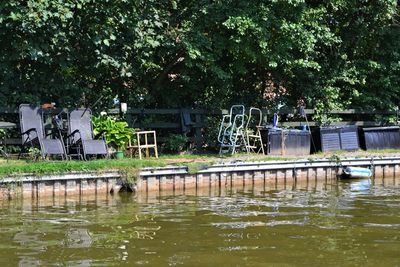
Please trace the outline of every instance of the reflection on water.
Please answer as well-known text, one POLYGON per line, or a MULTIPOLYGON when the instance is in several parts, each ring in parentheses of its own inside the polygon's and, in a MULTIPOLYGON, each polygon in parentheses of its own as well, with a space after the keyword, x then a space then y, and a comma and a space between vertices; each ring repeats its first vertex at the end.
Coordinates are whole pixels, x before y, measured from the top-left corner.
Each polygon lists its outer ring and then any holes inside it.
POLYGON ((122 265, 167 266, 280 266, 296 265, 305 266, 400 266, 400 179, 376 180, 366 180, 341 181, 330 184, 320 182, 286 185, 272 185, 264 187, 237 188, 228 190, 210 189, 188 192, 184 195, 171 194, 134 196, 130 195, 54 198, 45 198, 32 201, 18 200, 0 202, 0 266, 43 266, 56 265, 79 266, 118 266, 122 265))

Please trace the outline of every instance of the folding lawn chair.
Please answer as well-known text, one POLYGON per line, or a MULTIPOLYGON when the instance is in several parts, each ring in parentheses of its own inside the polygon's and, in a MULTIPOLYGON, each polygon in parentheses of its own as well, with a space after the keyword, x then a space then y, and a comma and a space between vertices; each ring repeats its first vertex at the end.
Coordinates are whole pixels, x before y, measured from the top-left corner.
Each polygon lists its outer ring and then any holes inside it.
POLYGON ((108 150, 103 133, 103 139, 95 140, 93 136, 93 131, 91 119, 92 113, 90 109, 77 108, 69 112, 68 119, 68 127, 67 146, 68 154, 72 156, 78 156, 79 158, 87 160, 90 155, 100 155, 108 158, 108 150))
MULTIPOLYGON (((45 133, 43 121, 43 110, 37 106, 26 104, 21 104, 19 107, 19 112, 20 124, 22 140, 22 144, 23 148, 29 145, 32 148, 39 148, 43 159, 47 157, 54 156, 59 156, 63 159, 67 159, 67 157, 63 141, 61 138, 48 139, 45 133)), ((19 154, 18 158, 20 158, 22 151, 19 154)))

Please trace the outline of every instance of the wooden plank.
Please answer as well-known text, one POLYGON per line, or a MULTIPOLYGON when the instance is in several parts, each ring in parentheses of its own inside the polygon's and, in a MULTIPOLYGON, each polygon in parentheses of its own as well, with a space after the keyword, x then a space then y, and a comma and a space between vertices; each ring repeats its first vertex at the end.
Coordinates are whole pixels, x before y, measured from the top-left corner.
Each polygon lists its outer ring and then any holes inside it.
POLYGON ((131 109, 129 107, 127 113, 134 115, 142 115, 157 114, 161 115, 174 114, 180 114, 180 110, 178 109, 131 109))
POLYGON ((9 122, 6 122, 0 121, 0 129, 9 129, 16 128, 17 126, 17 124, 9 122))
MULTIPOLYGON (((262 109, 263 114, 272 115, 275 113, 277 113, 279 115, 295 114, 299 114, 298 109, 290 108, 284 108, 286 109, 274 110, 262 109)), ((308 115, 313 115, 315 113, 313 109, 305 109, 305 113, 308 115)))
MULTIPOLYGON (((330 110, 325 113, 326 114, 339 115, 363 115, 367 114, 372 115, 396 115, 398 111, 394 110, 368 110, 354 109, 338 110, 334 109, 336 110, 330 110)), ((288 108, 284 109, 282 109, 278 111, 269 110, 265 109, 262 109, 263 114, 271 115, 275 113, 284 115, 291 114, 299 114, 298 109, 288 108)), ((305 109, 305 113, 308 115, 312 115, 316 113, 313 109, 305 109)))
MULTIPOLYGON (((5 141, 6 141, 6 145, 22 145, 22 139, 20 138, 7 138, 5 141)), ((2 145, 4 144, 4 139, 0 139, 0 144, 2 145)))
POLYGON ((192 114, 213 115, 217 115, 228 114, 228 111, 224 112, 224 110, 216 110, 196 109, 142 109, 128 108, 127 114, 128 113, 134 115, 145 115, 154 114, 165 115, 169 114, 178 115, 182 112, 186 112, 192 114))
POLYGON ((133 126, 133 128, 147 128, 162 129, 177 128, 181 128, 181 124, 179 123, 161 122, 156 122, 154 123, 143 124, 141 123, 135 123, 133 126))
POLYGON ((380 110, 366 110, 352 109, 348 109, 346 110, 332 110, 327 113, 330 114, 339 114, 337 115, 343 114, 343 115, 347 114, 360 115, 368 114, 373 115, 396 115, 398 111, 394 110, 388 110, 384 111, 380 110))
MULTIPOLYGON (((67 113, 72 109, 62 108, 58 108, 54 109, 44 109, 44 113, 47 114, 58 114, 62 111, 66 113, 67 113)), ((14 108, 0 108, 0 114, 19 114, 19 110, 14 108)))
MULTIPOLYGON (((347 125, 364 126, 382 126, 382 124, 378 122, 370 121, 343 121, 341 122, 333 122, 328 125, 333 126, 343 126, 347 125)), ((279 124, 280 126, 297 127, 301 126, 306 125, 306 122, 304 121, 294 121, 292 122, 280 122, 279 124)), ((311 126, 320 126, 320 124, 316 122, 310 121, 312 122, 309 121, 308 125, 311 126)))
POLYGON ((120 109, 114 108, 115 109, 111 109, 107 110, 107 114, 110 115, 119 115, 120 113, 120 109))
MULTIPOLYGON (((195 114, 208 115, 221 115, 223 114, 223 110, 214 110, 198 109, 194 109, 192 110, 188 110, 191 114, 195 114)), ((228 114, 228 112, 225 113, 228 114)))
POLYGON ((0 114, 18 114, 18 109, 14 108, 7 108, 3 107, 1 108, 0 109, 0 114))

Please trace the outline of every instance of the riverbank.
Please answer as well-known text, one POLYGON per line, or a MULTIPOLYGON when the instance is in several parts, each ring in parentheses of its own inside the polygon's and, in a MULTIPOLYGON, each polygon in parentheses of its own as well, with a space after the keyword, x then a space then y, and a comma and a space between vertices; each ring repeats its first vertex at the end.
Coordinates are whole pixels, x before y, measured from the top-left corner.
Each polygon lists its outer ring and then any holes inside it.
POLYGON ((308 160, 313 161, 320 159, 330 159, 334 161, 347 158, 386 157, 400 157, 400 150, 382 150, 378 151, 362 151, 348 152, 344 151, 328 153, 320 153, 303 156, 292 156, 288 155, 282 156, 273 156, 253 154, 238 154, 231 156, 220 156, 216 154, 184 155, 166 155, 159 158, 151 158, 142 160, 135 158, 128 158, 117 160, 104 160, 78 161, 74 160, 70 161, 48 161, 10 160, 0 159, 0 178, 20 175, 25 174, 37 175, 62 174, 73 172, 102 172, 111 170, 129 173, 136 173, 144 168, 153 167, 178 166, 186 166, 192 174, 198 170, 214 164, 219 164, 241 162, 270 161, 308 160))
POLYGON ((158 194, 162 193, 183 194, 187 191, 205 190, 240 187, 271 184, 289 186, 294 186, 299 183, 312 183, 318 180, 327 183, 334 181, 340 176, 343 166, 349 166, 370 168, 375 178, 391 179, 400 174, 400 154, 396 151, 390 152, 369 152, 367 157, 365 152, 320 154, 304 157, 271 157, 252 155, 236 155, 232 157, 217 157, 213 155, 193 155, 162 157, 158 159, 140 160, 136 159, 80 161, 40 161, 36 162, 22 161, 1 161, 0 166, 0 198, 8 199, 20 196, 34 198, 45 196, 58 196, 94 194, 118 192, 123 188, 134 191, 140 194, 158 194))

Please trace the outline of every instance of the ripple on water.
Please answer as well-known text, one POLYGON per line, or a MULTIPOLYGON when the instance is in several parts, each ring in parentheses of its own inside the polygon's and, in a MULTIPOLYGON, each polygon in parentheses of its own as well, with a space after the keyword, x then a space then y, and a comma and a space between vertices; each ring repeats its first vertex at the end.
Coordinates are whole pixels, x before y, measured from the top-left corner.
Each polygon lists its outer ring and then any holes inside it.
POLYGON ((78 224, 85 224, 90 222, 87 220, 82 219, 66 218, 53 218, 51 219, 33 219, 36 221, 40 221, 49 223, 54 224, 65 224, 69 223, 78 224))
POLYGON ((273 249, 277 248, 273 246, 269 247, 261 246, 228 246, 226 247, 218 247, 217 249, 222 252, 242 251, 255 250, 273 249))
POLYGON ((306 221, 302 220, 275 220, 273 221, 264 222, 260 221, 251 221, 253 222, 245 221, 235 222, 215 223, 211 223, 212 226, 217 227, 223 229, 242 229, 252 227, 272 227, 282 225, 304 225, 306 221))
POLYGON ((400 229, 400 224, 386 224, 370 223, 365 223, 363 224, 365 227, 378 228, 387 228, 396 229, 400 229))

